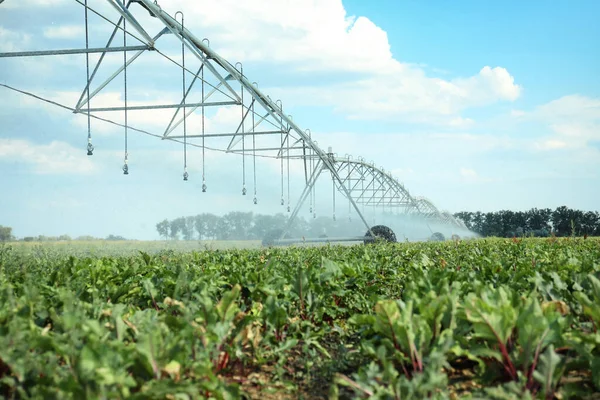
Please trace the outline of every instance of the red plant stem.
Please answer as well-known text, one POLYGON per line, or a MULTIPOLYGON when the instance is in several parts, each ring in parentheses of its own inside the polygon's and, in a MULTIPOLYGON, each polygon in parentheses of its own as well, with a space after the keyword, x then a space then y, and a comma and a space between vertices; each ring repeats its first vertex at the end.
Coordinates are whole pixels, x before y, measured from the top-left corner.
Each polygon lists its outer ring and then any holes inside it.
POLYGON ((414 353, 414 356, 417 362, 418 369, 416 369, 420 372, 424 371, 423 370, 423 366, 421 356, 420 358, 419 354, 413 342, 411 345, 411 353, 414 353))
POLYGON ((402 365, 403 373, 405 374, 406 378, 410 379, 410 377, 409 373, 406 368, 404 364, 400 364, 402 365))
MULTIPOLYGON (((386 311, 386 317, 392 334, 392 338, 393 344, 395 349, 403 354, 405 354, 398 343, 397 339, 390 316, 389 316, 386 311)), ((405 367, 402 363, 402 367, 405 374, 407 378, 410 378, 408 372, 405 367)), ((415 367, 414 360, 411 353, 412 364, 413 362, 413 368, 415 367)))
POLYGON ((497 332, 493 328, 490 323, 482 314, 479 310, 475 310, 492 331, 498 342, 504 363, 504 368, 509 374, 513 380, 517 380, 518 377, 516 369, 514 365, 510 359, 506 345, 502 341, 497 332))
POLYGON ((533 373, 537 365, 541 351, 541 345, 544 339, 549 332, 549 328, 547 328, 541 338, 536 348, 534 359, 527 374, 527 389, 531 390, 531 389, 533 385, 533 373))

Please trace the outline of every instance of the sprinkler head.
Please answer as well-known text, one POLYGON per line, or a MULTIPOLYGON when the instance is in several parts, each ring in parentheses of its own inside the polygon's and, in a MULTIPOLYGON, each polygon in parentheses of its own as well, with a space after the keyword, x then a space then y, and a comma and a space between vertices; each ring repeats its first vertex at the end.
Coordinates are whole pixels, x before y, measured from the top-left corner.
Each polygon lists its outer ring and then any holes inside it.
POLYGON ((202 186, 202 191, 203 193, 206 192, 207 188, 207 186, 204 182, 202 186))
POLYGON ((125 163, 122 168, 123 172, 124 175, 128 175, 129 173, 129 169, 127 163, 125 163))
POLYGON ((316 219, 316 213, 313 213, 313 219, 316 219))
POLYGON ((313 209, 314 208, 310 207, 309 212, 310 213, 312 214, 313 213, 313 209))
POLYGON ((87 155, 89 156, 93 155, 94 147, 91 142, 88 142, 87 149, 87 155))
POLYGON ((256 205, 257 203, 257 199, 256 195, 253 199, 253 204, 256 205))
POLYGON ((281 205, 283 206, 285 202, 284 201, 283 196, 281 199, 281 205))
POLYGON ((247 190, 244 186, 242 190, 242 194, 244 197, 247 193, 247 190))
POLYGON ((189 175, 187 171, 185 171, 183 175, 183 180, 186 181, 188 180, 189 175))
POLYGON ((291 209, 289 205, 287 207, 287 211, 288 213, 291 212, 291 209))

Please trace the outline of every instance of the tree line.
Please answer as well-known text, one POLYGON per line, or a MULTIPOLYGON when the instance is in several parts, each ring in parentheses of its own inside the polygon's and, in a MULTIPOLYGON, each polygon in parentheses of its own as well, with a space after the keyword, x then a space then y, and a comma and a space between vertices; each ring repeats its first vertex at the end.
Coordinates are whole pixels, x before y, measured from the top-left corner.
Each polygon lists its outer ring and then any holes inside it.
MULTIPOLYGON (((282 213, 274 215, 255 214, 251 212, 239 212, 235 211, 219 216, 209 213, 205 213, 194 216, 182 217, 171 220, 166 219, 156 224, 157 231, 163 239, 204 240, 262 240, 272 231, 285 227, 289 217, 282 213)), ((330 237, 337 236, 347 236, 349 231, 364 230, 364 226, 360 222, 341 218, 337 221, 333 221, 331 217, 317 217, 308 221, 302 217, 297 217, 287 234, 291 237, 317 237, 326 235, 330 237)))
POLYGON ((569 236, 573 235, 582 236, 600 236, 600 214, 596 211, 584 211, 572 209, 562 205, 554 210, 547 208, 533 208, 527 211, 516 211, 504 210, 493 212, 470 212, 466 211, 455 213, 454 216, 464 222, 468 229, 483 236, 509 237, 520 236, 534 236, 543 237, 552 235, 559 236, 569 236))
POLYGON ((12 228, 0 225, 0 242, 11 241, 38 242, 51 242, 74 241, 96 241, 100 240, 113 241, 122 241, 129 240, 121 236, 111 234, 104 238, 100 238, 89 235, 83 235, 73 238, 66 234, 58 236, 48 236, 44 235, 32 236, 26 236, 22 238, 16 238, 12 233, 12 228))
MULTIPOLYGON (((468 229, 483 236, 509 237, 520 236, 531 236, 544 237, 552 235, 561 236, 581 235, 600 236, 600 213, 593 211, 586 212, 562 206, 553 210, 546 208, 533 208, 527 211, 516 211, 504 210, 493 212, 476 212, 462 211, 453 215, 463 221, 468 229)), ((170 220, 166 219, 156 224, 157 231, 163 239, 204 240, 262 240, 272 231, 283 228, 287 224, 288 216, 284 214, 267 215, 234 211, 221 216, 209 213, 204 213, 193 216, 181 217, 170 220)), ((290 237, 348 236, 349 232, 355 233, 364 230, 363 224, 357 219, 351 221, 340 217, 336 222, 330 217, 323 216, 307 220, 302 217, 297 217, 288 233, 290 237)))

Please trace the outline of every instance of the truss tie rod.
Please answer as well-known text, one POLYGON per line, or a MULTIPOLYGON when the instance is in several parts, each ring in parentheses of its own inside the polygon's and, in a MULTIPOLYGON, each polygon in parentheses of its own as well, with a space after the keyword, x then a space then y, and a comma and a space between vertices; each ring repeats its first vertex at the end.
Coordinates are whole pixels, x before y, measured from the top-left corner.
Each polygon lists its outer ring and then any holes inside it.
MULTIPOLYGON (((164 104, 162 105, 156 105, 134 106, 128 106, 127 109, 129 111, 142 110, 165 109, 179 108, 182 106, 179 104, 164 104)), ((239 105, 239 103, 235 101, 226 101, 222 102, 216 102, 194 103, 187 103, 186 106, 218 106, 235 105, 239 105)), ((126 107, 104 107, 102 108, 90 108, 90 112, 97 112, 120 111, 124 111, 126 107)))
MULTIPOLYGON (((191 138, 212 137, 227 137, 234 136, 242 134, 233 132, 231 133, 219 133, 199 135, 187 135, 187 138, 191 138)), ((254 133, 254 135, 267 135, 280 134, 280 131, 259 131, 254 133)), ((169 136, 163 139, 179 139, 184 137, 180 135, 181 136, 169 136)), ((245 133, 244 136, 252 136, 252 133, 245 133)))
POLYGON ((35 51, 13 52, 8 52, 0 53, 0 58, 13 57, 47 56, 50 55, 61 55, 82 54, 110 52, 136 51, 143 50, 154 50, 152 47, 141 45, 139 46, 115 47, 109 47, 82 49, 61 49, 57 50, 35 51))
MULTIPOLYGON (((261 151, 262 152, 274 151, 278 151, 282 148, 278 147, 272 147, 270 148, 256 148, 257 152, 261 151)), ((300 151, 304 148, 302 147, 290 147, 289 150, 291 151, 296 150, 300 150, 300 151)), ((226 151, 226 153, 241 153, 240 150, 228 150, 230 151, 226 151)), ((278 159, 282 158, 281 154, 276 156, 273 156, 273 158, 277 158, 278 159)), ((283 155, 283 158, 290 157, 287 155, 283 155)), ((300 158, 303 156, 299 153, 298 158, 300 158)), ((188 138, 193 136, 188 135, 188 138)), ((286 147, 286 153, 288 149, 286 147)), ((247 135, 250 136, 252 135, 247 135)))

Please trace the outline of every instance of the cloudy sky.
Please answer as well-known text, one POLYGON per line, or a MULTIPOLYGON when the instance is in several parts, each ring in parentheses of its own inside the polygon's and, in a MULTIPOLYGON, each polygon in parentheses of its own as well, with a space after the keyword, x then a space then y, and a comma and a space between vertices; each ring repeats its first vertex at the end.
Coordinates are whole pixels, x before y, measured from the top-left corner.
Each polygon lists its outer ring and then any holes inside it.
MULTIPOLYGON (((459 2, 391 0, 163 0, 158 3, 171 14, 181 9, 187 27, 233 64, 242 61, 246 76, 274 99, 281 99, 285 109, 303 129, 309 128, 323 149, 331 145, 336 153, 363 157, 393 172, 414 195, 426 196, 441 208, 452 212, 566 206, 587 210, 600 210, 600 24, 596 23, 600 8, 599 1, 459 2)), ((204 161, 208 193, 201 193, 202 156, 198 148, 188 153, 190 181, 182 182, 182 146, 135 132, 127 135, 131 174, 123 176, 124 129, 93 120, 94 157, 86 156, 87 119, 0 86, 0 225, 12 226, 17 236, 70 234, 104 236, 112 233, 138 239, 158 239, 154 226, 161 219, 208 212, 222 214, 230 211, 281 212, 277 163, 258 160, 257 207, 250 196, 241 196, 242 162, 239 156, 207 151, 204 161)), ((0 4, 0 52, 85 47, 83 7, 74 0, 6 0, 0 4)), ((16 59, 0 58, 0 82, 74 107, 85 84, 85 56, 80 55, 16 59)), ((142 104, 177 102, 182 73, 167 61, 140 57, 128 78, 130 100, 142 104)), ((161 135, 165 129, 164 114, 157 112, 131 114, 130 124, 161 135)), ((90 46, 104 46, 112 26, 90 14, 90 46)), ((122 85, 109 85, 93 103, 119 106, 123 100, 122 85)), ((316 206, 320 215, 332 215, 331 187, 322 182, 316 206)), ((215 129, 230 118, 226 107, 205 118, 205 123, 215 129)), ((153 35, 162 28, 135 4, 132 9, 153 35)), ((89 4, 116 22, 115 14, 106 1, 89 0, 89 4)), ((292 171, 292 207, 302 187, 301 173, 292 171)), ((165 39, 159 50, 179 58, 176 41, 165 39)), ((197 132, 202 118, 196 113, 191 116, 189 130, 197 132)), ((120 54, 107 57, 107 66, 118 66, 120 54)), ((247 174, 248 188, 253 191, 252 174, 247 174)))

